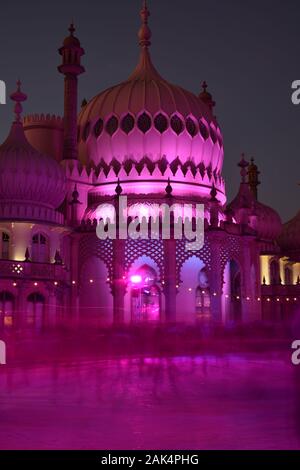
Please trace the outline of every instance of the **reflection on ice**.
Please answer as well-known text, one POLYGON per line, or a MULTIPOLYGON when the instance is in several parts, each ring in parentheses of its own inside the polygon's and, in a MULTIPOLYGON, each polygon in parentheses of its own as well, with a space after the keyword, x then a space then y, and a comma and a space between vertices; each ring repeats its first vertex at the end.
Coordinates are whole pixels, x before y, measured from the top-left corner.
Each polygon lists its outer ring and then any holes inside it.
POLYGON ((0 449, 16 448, 55 449, 65 448, 86 449, 171 449, 300 448, 298 417, 300 416, 299 395, 300 387, 298 370, 278 356, 240 355, 182 357, 167 357, 123 358, 119 360, 88 360, 80 362, 57 363, 33 367, 25 364, 21 367, 10 368, 6 366, 0 369, 0 398, 1 406, 0 449))

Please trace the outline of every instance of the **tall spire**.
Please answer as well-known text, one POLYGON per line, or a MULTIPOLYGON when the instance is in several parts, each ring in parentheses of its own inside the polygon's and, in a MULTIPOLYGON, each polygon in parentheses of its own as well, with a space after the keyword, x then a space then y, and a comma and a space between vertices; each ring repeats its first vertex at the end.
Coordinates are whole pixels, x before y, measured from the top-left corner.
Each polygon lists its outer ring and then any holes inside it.
POLYGON ((14 108, 15 116, 15 122, 20 123, 21 121, 21 114, 23 109, 21 104, 22 102, 27 100, 27 95, 22 92, 21 89, 21 82, 19 79, 16 84, 17 84, 17 90, 13 93, 10 96, 11 100, 15 102, 16 103, 14 108))
POLYGON ((148 19, 150 15, 150 11, 148 9, 147 2, 148 1, 144 0, 143 3, 142 9, 140 13, 142 24, 138 34, 140 47, 147 48, 151 45, 151 38, 152 34, 150 29, 148 25, 148 19))
POLYGON ((147 2, 144 0, 140 14, 142 24, 138 32, 139 44, 141 48, 140 60, 137 66, 133 72, 128 79, 128 81, 139 79, 151 80, 154 79, 163 80, 162 78, 152 63, 149 50, 149 46, 151 45, 151 40, 152 34, 150 29, 148 25, 148 19, 150 15, 150 12, 147 5, 147 2))

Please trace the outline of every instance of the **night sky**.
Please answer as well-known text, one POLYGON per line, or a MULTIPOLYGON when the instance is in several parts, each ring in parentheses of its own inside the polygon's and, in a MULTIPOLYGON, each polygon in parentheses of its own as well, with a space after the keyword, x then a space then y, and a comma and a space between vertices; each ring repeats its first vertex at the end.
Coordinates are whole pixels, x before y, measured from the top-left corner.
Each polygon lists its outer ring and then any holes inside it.
MULTIPOLYGON (((224 136, 225 150, 224 173, 229 201, 235 194, 239 185, 238 161, 243 150, 248 158, 253 156, 260 168, 262 184, 259 189, 259 199, 278 210, 284 221, 292 217, 300 208, 300 173, 299 156, 300 106, 291 104, 291 82, 300 78, 300 2, 296 0, 171 0, 148 0, 151 13, 150 24, 153 33, 151 51, 154 64, 166 79, 198 94, 202 80, 206 80, 217 104, 216 114, 224 136)), ((61 61, 57 51, 66 35, 70 21, 74 19, 77 34, 86 52, 82 62, 87 72, 80 78, 79 97, 89 99, 105 88, 123 81, 132 71, 138 61, 137 32, 140 24, 139 15, 142 0, 52 0, 48 2, 14 0, 1 2, 0 31, 0 79, 5 80, 9 92, 15 89, 15 80, 20 77, 28 97, 24 113, 43 113, 63 114, 63 77, 55 69, 61 61)), ((6 137, 12 118, 12 103, 0 107, 0 141, 6 137)))

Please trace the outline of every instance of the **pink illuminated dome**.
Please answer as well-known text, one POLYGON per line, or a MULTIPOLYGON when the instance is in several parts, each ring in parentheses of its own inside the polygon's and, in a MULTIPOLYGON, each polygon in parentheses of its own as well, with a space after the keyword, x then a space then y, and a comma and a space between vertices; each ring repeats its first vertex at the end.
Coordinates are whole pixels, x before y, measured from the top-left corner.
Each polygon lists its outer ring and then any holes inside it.
POLYGON ((99 180, 106 183, 105 191, 111 193, 119 176, 123 189, 127 192, 161 192, 169 176, 175 194, 189 194, 202 196, 207 199, 214 184, 217 191, 219 201, 225 202, 224 182, 221 175, 223 162, 223 144, 221 131, 213 114, 214 101, 206 89, 207 85, 203 83, 203 92, 198 96, 180 87, 167 82, 159 73, 152 63, 149 51, 151 32, 148 26, 149 12, 145 3, 141 12, 142 24, 139 34, 139 41, 141 48, 140 60, 135 70, 127 80, 100 93, 84 106, 79 115, 78 126, 79 155, 82 163, 96 167, 100 173, 99 180))
POLYGON ((54 159, 39 152, 30 145, 25 136, 21 119, 21 113, 22 109, 21 102, 27 99, 26 95, 20 91, 20 82, 18 82, 18 88, 16 92, 11 95, 11 99, 16 102, 15 107, 15 113, 16 117, 11 127, 10 133, 5 141, 0 147, 0 218, 31 219, 43 219, 49 221, 56 222, 60 216, 55 211, 65 198, 66 188, 64 171, 54 159))

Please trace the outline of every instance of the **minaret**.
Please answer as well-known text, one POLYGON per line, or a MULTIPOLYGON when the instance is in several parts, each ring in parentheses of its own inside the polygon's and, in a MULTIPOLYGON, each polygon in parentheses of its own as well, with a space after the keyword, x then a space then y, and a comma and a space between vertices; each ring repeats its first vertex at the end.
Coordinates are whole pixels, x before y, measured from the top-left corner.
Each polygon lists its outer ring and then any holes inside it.
POLYGON ((254 164, 254 160, 255 159, 251 158, 251 162, 248 167, 247 171, 248 179, 248 184, 251 191, 255 199, 257 200, 257 188, 259 184, 260 186, 260 182, 258 178, 260 173, 258 170, 257 165, 254 164))
POLYGON ((63 159, 68 160, 77 159, 78 155, 77 144, 77 101, 78 75, 82 74, 85 70, 81 63, 81 58, 84 54, 84 50, 81 46, 79 40, 74 35, 75 29, 72 22, 69 29, 70 34, 64 41, 63 46, 59 49, 59 53, 62 57, 62 63, 57 70, 65 76, 64 81, 64 138, 63 159))

